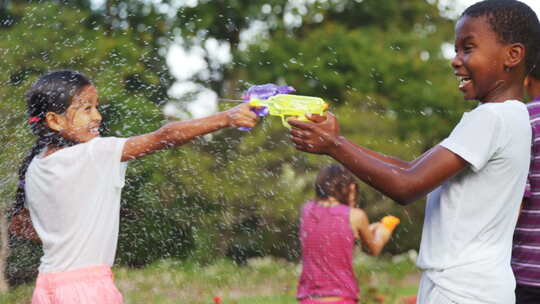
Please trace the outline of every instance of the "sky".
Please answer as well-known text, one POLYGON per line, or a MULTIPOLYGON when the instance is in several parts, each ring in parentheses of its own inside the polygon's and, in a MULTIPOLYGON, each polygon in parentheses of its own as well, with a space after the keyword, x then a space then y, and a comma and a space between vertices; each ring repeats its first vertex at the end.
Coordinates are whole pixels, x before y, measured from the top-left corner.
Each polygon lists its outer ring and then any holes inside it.
MULTIPOLYGON (((455 16, 459 15, 461 12, 469 6, 479 1, 477 0, 439 0, 439 2, 443 5, 447 5, 452 6, 455 12, 455 16)), ((540 14, 540 0, 520 0, 520 1, 525 3, 533 9, 539 16, 540 14)))
MULTIPOLYGON (((200 93, 193 95, 193 101, 187 104, 187 110, 191 115, 192 119, 206 116, 217 111, 217 94, 209 89, 190 81, 190 78, 198 72, 203 71, 207 66, 201 55, 205 51, 201 48, 195 48, 188 54, 182 47, 182 41, 180 37, 177 42, 171 46, 167 58, 167 62, 171 70, 172 75, 178 80, 169 91, 169 95, 174 98, 178 98, 191 91, 199 91, 200 93)), ((477 0, 439 0, 441 7, 450 7, 449 16, 455 18, 469 6, 479 1, 477 0)), ((217 63, 228 63, 231 59, 230 53, 227 45, 220 45, 215 41, 208 41, 207 49, 212 50, 212 58, 215 58, 217 63)), ((185 119, 190 117, 184 111, 180 109, 173 103, 169 103, 164 110, 166 115, 185 119)), ((528 5, 540 16, 540 0, 520 0, 528 5)), ((446 45, 442 47, 445 55, 449 57, 453 56, 453 45, 446 45)))

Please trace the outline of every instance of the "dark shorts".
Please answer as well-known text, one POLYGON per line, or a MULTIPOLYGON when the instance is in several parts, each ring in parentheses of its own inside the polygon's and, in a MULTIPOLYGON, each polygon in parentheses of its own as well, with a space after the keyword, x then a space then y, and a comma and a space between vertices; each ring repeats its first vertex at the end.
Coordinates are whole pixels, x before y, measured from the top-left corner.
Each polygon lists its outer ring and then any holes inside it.
POLYGON ((518 284, 515 291, 516 297, 516 304, 539 304, 540 302, 540 287, 523 285, 518 284))

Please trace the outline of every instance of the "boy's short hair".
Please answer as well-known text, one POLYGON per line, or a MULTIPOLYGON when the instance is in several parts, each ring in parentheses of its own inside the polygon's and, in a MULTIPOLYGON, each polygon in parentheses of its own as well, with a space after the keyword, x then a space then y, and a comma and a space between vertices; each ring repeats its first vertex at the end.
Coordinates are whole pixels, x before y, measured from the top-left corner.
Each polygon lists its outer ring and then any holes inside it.
POLYGON ((460 17, 480 17, 485 16, 492 29, 498 36, 501 41, 506 44, 517 43, 522 43, 525 47, 526 51, 525 62, 528 73, 540 74, 534 67, 537 63, 540 52, 540 24, 537 16, 533 10, 527 5, 517 0, 485 0, 476 3, 467 8, 460 17))

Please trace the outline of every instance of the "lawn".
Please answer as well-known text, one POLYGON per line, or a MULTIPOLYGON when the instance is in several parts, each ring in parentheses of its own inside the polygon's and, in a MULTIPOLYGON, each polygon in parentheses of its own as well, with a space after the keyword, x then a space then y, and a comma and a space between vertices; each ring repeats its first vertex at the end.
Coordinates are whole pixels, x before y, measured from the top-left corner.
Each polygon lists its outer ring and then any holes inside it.
MULTIPOLYGON (((166 260, 138 269, 119 267, 114 269, 116 283, 124 296, 126 304, 134 303, 177 304, 181 303, 198 304, 213 304, 215 298, 219 298, 222 304, 288 304, 296 303, 294 298, 298 276, 301 268, 298 264, 267 257, 251 259, 246 266, 239 266, 227 260, 221 260, 209 265, 204 265, 191 261, 182 261, 166 260)), ((403 304, 404 298, 416 295, 419 273, 414 264, 415 253, 411 252, 400 256, 375 258, 360 254, 355 255, 355 267, 361 291, 362 304, 380 303, 391 304, 403 304)), ((0 303, 17 304, 29 303, 33 286, 25 285, 12 290, 8 294, 0 295, 0 303)))

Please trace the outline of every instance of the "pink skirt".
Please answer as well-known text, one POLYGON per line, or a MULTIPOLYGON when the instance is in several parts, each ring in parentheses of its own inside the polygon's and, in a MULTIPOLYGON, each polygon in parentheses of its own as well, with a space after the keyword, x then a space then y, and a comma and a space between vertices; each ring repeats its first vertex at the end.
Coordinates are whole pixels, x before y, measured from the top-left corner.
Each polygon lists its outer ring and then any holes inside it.
POLYGON ((37 279, 35 288, 32 299, 32 304, 122 304, 123 300, 122 295, 115 286, 113 280, 113 276, 110 267, 106 265, 100 265, 81 268, 64 272, 52 273, 40 273, 37 279))
POLYGON ((304 299, 300 301, 300 304, 357 304, 357 301, 352 299, 346 299, 334 301, 325 302, 314 299, 304 299))

